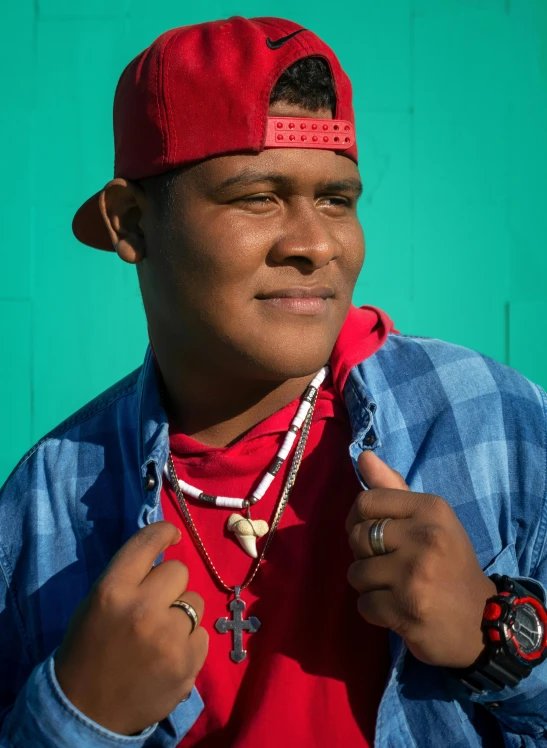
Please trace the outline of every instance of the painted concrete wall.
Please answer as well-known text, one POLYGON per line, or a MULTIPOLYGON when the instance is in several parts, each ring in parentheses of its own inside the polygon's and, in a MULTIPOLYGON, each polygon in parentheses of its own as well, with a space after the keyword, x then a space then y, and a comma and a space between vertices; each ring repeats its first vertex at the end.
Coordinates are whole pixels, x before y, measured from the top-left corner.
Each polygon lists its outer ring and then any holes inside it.
POLYGON ((366 261, 354 301, 379 305, 391 314, 400 332, 434 336, 473 348, 512 366, 547 387, 547 1, 531 0, 348 0, 344 3, 296 3, 279 0, 215 0, 202 5, 170 0, 0 0, 0 131, 2 135, 0 337, 2 344, 0 383, 3 392, 0 461, 0 482, 32 443, 81 405, 140 364, 146 343, 146 329, 134 271, 112 256, 83 247, 71 235, 71 221, 76 207, 113 177, 112 110, 114 87, 127 62, 167 28, 233 15, 273 15, 291 17, 322 36, 336 51, 354 83, 361 172, 366 187, 360 210, 368 242, 366 261))

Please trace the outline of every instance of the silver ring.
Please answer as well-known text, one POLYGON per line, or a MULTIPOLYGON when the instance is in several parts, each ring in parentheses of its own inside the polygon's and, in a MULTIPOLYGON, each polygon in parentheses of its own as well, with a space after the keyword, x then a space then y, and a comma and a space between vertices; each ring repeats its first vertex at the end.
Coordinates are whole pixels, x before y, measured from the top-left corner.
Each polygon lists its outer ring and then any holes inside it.
POLYGON ((383 555, 387 553, 384 542, 384 532, 386 525, 391 521, 391 517, 377 520, 371 525, 369 533, 370 542, 374 555, 383 555))
POLYGON ((192 627, 190 633, 192 633, 198 625, 199 621, 198 616, 194 608, 188 603, 184 601, 177 599, 172 603, 170 607, 177 607, 183 610, 187 614, 190 619, 192 627))

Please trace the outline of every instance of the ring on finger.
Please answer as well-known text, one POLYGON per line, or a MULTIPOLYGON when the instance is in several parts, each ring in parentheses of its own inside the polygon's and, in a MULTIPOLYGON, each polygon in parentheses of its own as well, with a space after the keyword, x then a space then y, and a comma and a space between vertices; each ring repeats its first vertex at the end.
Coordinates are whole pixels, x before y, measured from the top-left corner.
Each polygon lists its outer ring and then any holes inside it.
POLYGON ((186 613, 189 618, 191 622, 191 634, 198 625, 199 621, 197 613, 194 608, 190 604, 185 601, 177 599, 172 603, 170 607, 177 607, 181 609, 186 613))
POLYGON ((391 518, 385 518, 383 519, 375 520, 370 527, 369 534, 370 543, 374 555, 383 555, 387 553, 384 542, 384 531, 386 526, 391 520, 391 518))

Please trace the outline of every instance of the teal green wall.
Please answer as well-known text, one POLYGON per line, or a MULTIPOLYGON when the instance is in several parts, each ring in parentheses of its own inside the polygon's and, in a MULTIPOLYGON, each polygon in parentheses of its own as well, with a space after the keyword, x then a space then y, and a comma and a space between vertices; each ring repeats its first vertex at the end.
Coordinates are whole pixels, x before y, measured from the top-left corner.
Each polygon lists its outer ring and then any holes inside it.
POLYGON ((335 49, 354 83, 361 171, 366 188, 360 211, 368 242, 366 262, 355 295, 356 302, 377 304, 391 314, 400 332, 435 336, 474 348, 512 366, 547 387, 547 0, 348 0, 341 2, 296 3, 285 0, 221 0, 200 4, 169 0, 0 0, 0 131, 2 136, 0 333, 2 342, 0 483, 29 445, 85 402, 140 364, 146 343, 145 324, 134 271, 111 255, 80 246, 71 233, 71 219, 79 204, 113 177, 111 114, 115 84, 125 64, 167 28, 236 14, 287 16, 314 30, 335 49))

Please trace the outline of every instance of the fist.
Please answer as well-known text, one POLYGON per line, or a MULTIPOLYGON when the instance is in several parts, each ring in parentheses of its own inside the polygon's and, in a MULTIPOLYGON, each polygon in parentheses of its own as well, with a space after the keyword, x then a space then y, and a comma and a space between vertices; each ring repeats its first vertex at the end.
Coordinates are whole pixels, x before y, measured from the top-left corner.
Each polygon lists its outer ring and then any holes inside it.
POLYGON ((169 546, 179 542, 180 532, 168 522, 159 522, 140 529, 117 553, 88 596, 75 611, 55 660, 56 676, 65 695, 78 709, 95 722, 116 733, 132 735, 167 717, 176 706, 190 694, 196 677, 204 663, 208 647, 208 634, 200 625, 191 633, 192 622, 184 611, 170 605, 177 599, 184 600, 194 608, 200 622, 203 614, 203 599, 194 592, 187 592, 188 568, 174 559, 152 568, 155 559, 169 546))
POLYGON ((371 451, 365 451, 359 456, 358 467, 369 490, 359 494, 349 514, 346 526, 355 560, 348 572, 348 582, 359 592, 358 609, 362 616, 372 624, 389 628, 401 636, 414 656, 430 665, 464 668, 472 664, 483 651, 485 644, 481 627, 482 616, 486 600, 497 592, 494 583, 483 573, 468 535, 448 503, 436 495, 412 492, 402 478, 371 451), (375 555, 370 544, 370 529, 374 520, 391 517, 384 529, 385 555, 375 555))

